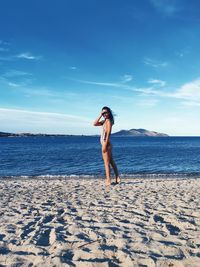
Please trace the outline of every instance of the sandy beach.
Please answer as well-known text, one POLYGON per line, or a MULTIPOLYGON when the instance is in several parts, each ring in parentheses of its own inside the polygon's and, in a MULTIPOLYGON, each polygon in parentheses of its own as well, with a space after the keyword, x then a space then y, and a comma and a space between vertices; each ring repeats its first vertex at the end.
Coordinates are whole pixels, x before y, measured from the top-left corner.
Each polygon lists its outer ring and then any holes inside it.
POLYGON ((4 179, 0 180, 0 266, 115 266, 155 266, 164 267, 187 266, 200 267, 200 179, 123 179, 122 183, 117 185, 112 184, 109 188, 105 187, 103 179, 84 179, 80 177, 80 179, 4 179))

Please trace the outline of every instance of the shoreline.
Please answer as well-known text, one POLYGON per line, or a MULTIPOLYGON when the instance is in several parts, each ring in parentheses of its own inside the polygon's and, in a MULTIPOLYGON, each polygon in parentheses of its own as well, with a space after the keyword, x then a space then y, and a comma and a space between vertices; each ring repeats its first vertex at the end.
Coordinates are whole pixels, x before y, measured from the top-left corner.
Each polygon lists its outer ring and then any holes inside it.
MULTIPOLYGON (((75 179, 76 180, 80 179, 83 180, 89 180, 93 179, 98 180, 104 180, 105 178, 101 175, 90 175, 84 174, 78 175, 74 174, 68 175, 64 175, 52 174, 54 175, 49 174, 45 174, 43 175, 20 175, 22 176, 16 175, 0 176, 0 181, 3 180, 12 180, 36 179, 34 180, 41 179, 54 180, 58 179, 65 180, 75 179)), ((156 179, 162 179, 166 180, 173 179, 200 179, 200 173, 136 173, 132 174, 124 174, 126 175, 121 174, 120 176, 123 180, 138 179, 143 180, 143 179, 147 180, 156 179)), ((113 180, 114 180, 114 176, 112 175, 111 175, 113 180)))
POLYGON ((98 180, 81 178, 77 179, 63 179, 54 177, 54 179, 1 179, 0 187, 0 264, 4 266, 14 266, 18 264, 24 266, 31 264, 35 266, 143 266, 153 267, 168 266, 187 266, 196 267, 200 266, 200 206, 199 202, 200 188, 200 179, 196 178, 170 179, 161 178, 157 179, 135 178, 122 179, 121 183, 114 186, 105 187, 103 178, 98 180))

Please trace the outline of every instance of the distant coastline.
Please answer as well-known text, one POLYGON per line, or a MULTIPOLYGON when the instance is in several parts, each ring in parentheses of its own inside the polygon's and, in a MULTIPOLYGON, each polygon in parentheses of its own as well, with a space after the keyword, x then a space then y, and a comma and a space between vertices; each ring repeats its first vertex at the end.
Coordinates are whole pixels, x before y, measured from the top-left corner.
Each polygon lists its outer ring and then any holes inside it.
MULTIPOLYGON (((89 136, 87 135, 80 135, 64 134, 46 134, 40 133, 36 134, 32 133, 14 133, 0 132, 0 137, 58 137, 56 136, 61 137, 66 137, 81 136, 89 136)), ((94 134, 93 136, 95 136, 94 134)))
MULTIPOLYGON (((164 133, 159 133, 154 131, 150 131, 145 129, 131 129, 129 130, 121 130, 112 134, 112 137, 153 137, 167 137, 170 136, 164 133)), ((91 136, 95 137, 96 136, 98 137, 99 135, 81 135, 63 134, 46 134, 40 133, 36 134, 32 133, 16 133, 0 132, 0 137, 56 137, 54 136, 63 137, 84 136, 91 136)))

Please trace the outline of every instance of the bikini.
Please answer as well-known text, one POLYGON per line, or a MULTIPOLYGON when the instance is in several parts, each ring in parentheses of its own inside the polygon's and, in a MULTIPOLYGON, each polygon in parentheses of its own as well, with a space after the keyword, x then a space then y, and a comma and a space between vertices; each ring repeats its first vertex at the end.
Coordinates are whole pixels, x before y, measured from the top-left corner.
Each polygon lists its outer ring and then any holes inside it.
MULTIPOLYGON (((102 126, 102 128, 100 140, 100 141, 103 146, 103 143, 106 139, 107 134, 105 129, 105 125, 106 119, 104 123, 102 126)), ((108 146, 111 146, 111 144, 109 140, 108 142, 108 146)))
POLYGON ((105 126, 105 121, 104 124, 103 123, 102 128, 100 140, 100 141, 103 146, 103 143, 106 139, 106 135, 105 126))

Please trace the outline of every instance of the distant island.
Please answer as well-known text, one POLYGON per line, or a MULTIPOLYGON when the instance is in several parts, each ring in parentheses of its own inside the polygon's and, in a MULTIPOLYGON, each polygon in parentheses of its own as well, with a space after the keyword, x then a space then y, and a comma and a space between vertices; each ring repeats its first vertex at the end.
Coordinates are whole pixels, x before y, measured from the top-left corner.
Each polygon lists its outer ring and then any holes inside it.
MULTIPOLYGON (((150 131, 145 129, 131 129, 129 130, 121 130, 112 134, 113 137, 132 137, 130 136, 137 137, 159 137, 167 137, 168 135, 163 133, 159 133, 154 131, 150 131)), ((28 137, 41 136, 45 137, 46 136, 84 136, 88 136, 86 135, 77 135, 59 134, 46 134, 38 133, 40 134, 26 133, 14 133, 0 132, 0 137, 28 137)), ((97 135, 89 135, 92 136, 99 136, 97 135)))
MULTIPOLYGON (((0 132, 0 137, 35 137, 39 136, 43 137, 56 136, 74 136, 76 135, 60 134, 46 134, 40 133, 36 134, 32 133, 14 133, 0 132)), ((79 135, 82 136, 84 135, 79 135)))
POLYGON ((163 133, 159 133, 154 131, 150 131, 145 129, 132 129, 128 130, 121 130, 117 132, 112 134, 112 136, 121 137, 127 137, 131 136, 136 137, 167 137, 168 135, 163 133))

